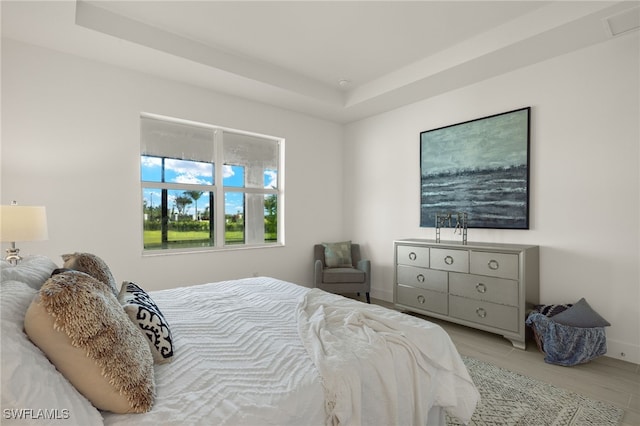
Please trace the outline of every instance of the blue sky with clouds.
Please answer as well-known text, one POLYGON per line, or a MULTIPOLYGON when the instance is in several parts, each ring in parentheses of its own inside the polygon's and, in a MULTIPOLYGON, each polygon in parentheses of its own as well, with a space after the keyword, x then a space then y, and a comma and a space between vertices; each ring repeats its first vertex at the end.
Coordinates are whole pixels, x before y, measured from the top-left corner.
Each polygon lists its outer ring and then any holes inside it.
MULTIPOLYGON (((214 185, 214 171, 213 164, 185 160, 165 159, 165 181, 169 182, 200 185, 214 185)), ((162 178, 162 165, 160 157, 153 157, 141 156, 141 175, 142 181, 161 182, 162 178)), ((244 187, 244 168, 240 166, 233 166, 225 165, 223 171, 223 186, 244 187)), ((227 193, 225 197, 225 214, 235 214, 243 211, 243 193, 227 193)), ((143 196, 148 206, 158 206, 161 199, 161 190, 156 188, 143 188, 143 196)), ((277 172, 272 170, 265 170, 264 179, 265 188, 276 187, 277 179, 277 172)), ((175 191, 169 190, 169 208, 174 206, 175 197, 182 194, 182 190, 175 191)), ((208 204, 208 197, 203 197, 198 200, 198 211, 202 213, 208 204)), ((195 214, 195 203, 188 206, 187 214, 195 214)))

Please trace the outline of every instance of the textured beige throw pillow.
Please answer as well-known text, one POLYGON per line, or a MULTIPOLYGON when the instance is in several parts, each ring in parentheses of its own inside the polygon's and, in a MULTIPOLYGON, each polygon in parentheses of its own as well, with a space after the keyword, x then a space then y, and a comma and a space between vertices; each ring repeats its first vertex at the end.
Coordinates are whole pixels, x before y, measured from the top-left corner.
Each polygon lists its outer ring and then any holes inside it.
POLYGON ((84 253, 76 252, 71 254, 64 254, 61 256, 64 262, 63 267, 86 273, 87 274, 108 286, 116 297, 119 290, 116 281, 107 264, 99 257, 90 253, 84 253))
POLYGON ((25 316, 25 330, 30 339, 42 350, 61 373, 97 408, 118 413, 138 413, 147 411, 153 406, 155 385, 154 379, 153 360, 149 347, 143 336, 131 322, 114 295, 104 285, 88 275, 77 271, 66 271, 53 276, 44 283, 38 295, 31 304, 25 316))

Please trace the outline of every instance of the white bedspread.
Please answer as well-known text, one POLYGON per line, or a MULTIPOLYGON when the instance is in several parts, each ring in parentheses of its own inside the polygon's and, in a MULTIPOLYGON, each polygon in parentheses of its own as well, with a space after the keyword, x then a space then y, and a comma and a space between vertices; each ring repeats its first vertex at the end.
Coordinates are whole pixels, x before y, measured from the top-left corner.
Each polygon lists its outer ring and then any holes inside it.
POLYGON ((269 278, 252 278, 151 292, 150 294, 165 316, 171 328, 174 342, 174 358, 171 363, 155 366, 157 396, 152 410, 144 414, 123 415, 103 413, 106 425, 312 425, 323 425, 325 417, 322 388, 316 370, 299 338, 295 317, 297 300, 309 289, 269 278))
POLYGON ((464 420, 470 418, 478 396, 461 361, 446 333, 436 325, 380 307, 361 303, 271 278, 260 277, 150 292, 169 323, 173 334, 174 358, 171 363, 155 366, 156 398, 153 408, 149 413, 124 415, 103 413, 105 425, 322 425, 332 422, 348 425, 425 425, 430 407, 440 405, 464 420), (329 411, 325 410, 325 395, 329 396, 329 411), (337 341, 341 337, 347 337, 347 342, 337 341), (340 355, 340 349, 347 351, 347 355, 340 355), (347 327, 337 327, 342 321, 347 327))
POLYGON ((367 305, 313 289, 303 295, 298 310, 298 317, 300 334, 319 371, 324 385, 328 416, 326 425, 425 425, 434 421, 427 416, 432 406, 444 407, 448 413, 468 423, 480 396, 447 333, 437 325, 383 308, 367 305))

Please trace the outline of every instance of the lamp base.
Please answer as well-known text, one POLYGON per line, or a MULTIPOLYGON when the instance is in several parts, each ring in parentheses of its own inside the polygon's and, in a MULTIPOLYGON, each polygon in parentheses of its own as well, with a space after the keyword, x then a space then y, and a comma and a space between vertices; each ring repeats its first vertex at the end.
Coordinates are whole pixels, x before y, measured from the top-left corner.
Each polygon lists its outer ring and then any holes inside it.
POLYGON ((15 243, 13 243, 11 248, 10 248, 6 250, 7 254, 5 260, 9 262, 11 265, 16 266, 22 259, 20 255, 19 257, 19 249, 15 247, 15 243))

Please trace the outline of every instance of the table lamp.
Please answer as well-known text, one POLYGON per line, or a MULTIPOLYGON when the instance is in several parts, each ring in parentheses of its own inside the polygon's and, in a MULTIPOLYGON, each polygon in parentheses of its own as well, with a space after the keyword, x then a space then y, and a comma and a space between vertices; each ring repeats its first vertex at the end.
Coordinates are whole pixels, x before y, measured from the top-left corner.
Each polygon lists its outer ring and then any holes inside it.
POLYGON ((16 241, 39 241, 48 239, 46 211, 44 206, 19 206, 15 201, 10 205, 4 205, 0 206, 0 241, 5 242, 11 242, 11 248, 7 249, 7 255, 5 259, 13 265, 17 265, 20 261, 19 250, 16 246, 16 241))

